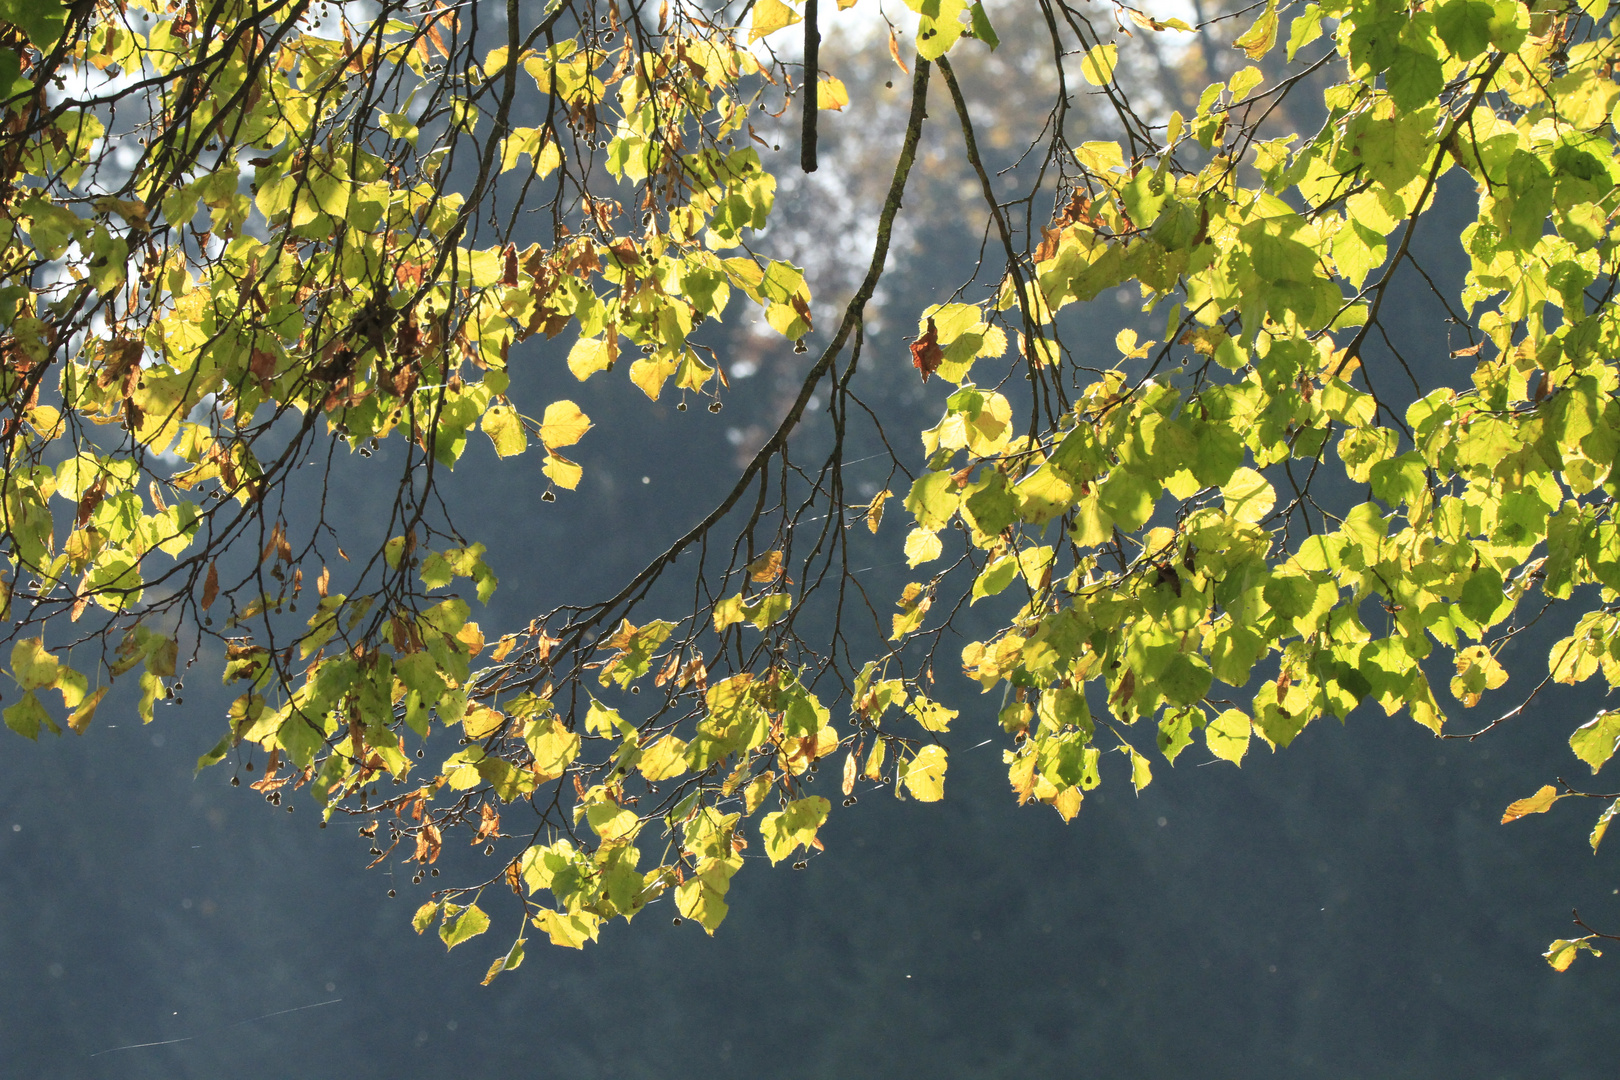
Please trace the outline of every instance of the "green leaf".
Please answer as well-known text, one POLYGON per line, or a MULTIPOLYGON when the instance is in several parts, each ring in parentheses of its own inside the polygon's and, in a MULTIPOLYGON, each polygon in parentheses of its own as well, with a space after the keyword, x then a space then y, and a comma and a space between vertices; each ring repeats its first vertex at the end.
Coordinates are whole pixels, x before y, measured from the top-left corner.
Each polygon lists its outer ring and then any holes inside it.
POLYGON ((1616 799, 1599 816, 1589 837, 1590 846, 1595 853, 1609 826, 1616 814, 1620 812, 1620 799, 1616 799))
POLYGON ((1205 730, 1206 746, 1215 757, 1239 764, 1246 753, 1251 735, 1251 723, 1248 717, 1239 710, 1227 709, 1211 720, 1205 730))
POLYGON ((21 700, 3 710, 4 721, 10 729, 31 740, 36 740, 41 726, 59 734, 58 730, 34 692, 30 690, 24 694, 21 700))
POLYGON ((926 472, 914 482, 904 502, 905 506, 915 517, 919 526, 925 530, 936 531, 945 527, 957 510, 959 499, 952 474, 945 472, 926 472))
POLYGON ((1467 61, 1474 59, 1489 47, 1492 37, 1491 24, 1496 12, 1492 4, 1476 0, 1448 0, 1435 10, 1436 29, 1442 41, 1457 59, 1467 61))
POLYGON ((1008 555, 991 561, 976 579, 971 591, 971 602, 975 603, 981 599, 999 594, 1018 576, 1019 565, 1017 557, 1008 555))
POLYGON ((1414 110, 1432 102, 1439 94, 1444 85, 1443 69, 1440 60, 1429 47, 1415 47, 1401 45, 1385 74, 1386 85, 1397 106, 1402 109, 1414 110))
POLYGON ((441 924, 439 933, 447 948, 452 948, 471 938, 483 933, 488 929, 490 922, 489 917, 474 903, 463 909, 452 919, 449 914, 449 905, 446 909, 446 918, 441 924))
POLYGON ((27 690, 54 685, 60 666, 58 659, 45 649, 42 638, 18 639, 13 646, 11 656, 12 674, 22 688, 27 690))
POLYGON ((18 26, 26 36, 29 42, 43 54, 49 56, 63 33, 69 6, 62 0, 8 0, 0 11, 0 16, 18 26))
POLYGON ((1620 710, 1604 710, 1578 729, 1570 736, 1569 744, 1575 755, 1588 765, 1594 776, 1615 752, 1617 739, 1620 739, 1620 710))
POLYGON ((1205 716, 1202 710, 1197 708, 1186 708, 1172 711, 1167 710, 1159 721, 1157 742, 1161 752, 1172 764, 1181 751, 1191 744, 1193 729, 1205 726, 1205 716))
POLYGON ((1595 956, 1602 956, 1601 951, 1585 939, 1572 940, 1560 939, 1552 942, 1543 956, 1554 970, 1561 972, 1565 971, 1571 966, 1579 951, 1584 950, 1590 952, 1595 956))
POLYGON ((988 45, 993 50, 1000 46, 999 38, 992 27, 982 2, 975 0, 970 9, 971 25, 974 36, 988 45))
POLYGON ((525 939, 519 938, 513 944, 507 954, 494 960, 480 985, 489 985, 495 977, 505 971, 514 970, 520 966, 524 958, 525 939))

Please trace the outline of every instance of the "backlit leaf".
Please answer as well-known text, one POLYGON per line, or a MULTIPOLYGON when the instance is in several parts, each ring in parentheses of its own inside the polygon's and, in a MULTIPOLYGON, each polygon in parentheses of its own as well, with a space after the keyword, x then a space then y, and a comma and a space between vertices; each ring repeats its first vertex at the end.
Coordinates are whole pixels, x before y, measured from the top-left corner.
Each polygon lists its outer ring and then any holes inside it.
POLYGON ((547 449, 551 450, 572 445, 578 442, 592 426, 588 418, 572 401, 562 400, 548 404, 540 428, 540 437, 547 449))
POLYGON ((1508 806, 1502 818, 1502 823, 1505 824, 1531 814, 1545 813, 1550 809, 1554 802, 1561 797, 1552 785, 1544 785, 1532 796, 1518 800, 1508 806))

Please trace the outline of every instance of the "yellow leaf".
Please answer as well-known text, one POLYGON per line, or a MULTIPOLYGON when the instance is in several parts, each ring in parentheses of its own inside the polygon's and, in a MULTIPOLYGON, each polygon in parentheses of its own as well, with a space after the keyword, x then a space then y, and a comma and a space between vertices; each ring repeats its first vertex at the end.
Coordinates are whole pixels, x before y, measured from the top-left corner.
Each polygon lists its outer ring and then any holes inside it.
POLYGON ((944 747, 930 744, 921 748, 913 759, 902 764, 903 780, 906 788, 917 801, 924 802, 940 801, 943 797, 943 784, 948 762, 948 753, 944 747))
POLYGON ((1117 60, 1118 46, 1112 43, 1096 45, 1088 51, 1081 64, 1081 72, 1084 78, 1093 85, 1101 87, 1109 85, 1113 81, 1117 60))
POLYGON ((1552 785, 1544 785, 1532 796, 1516 801, 1508 806, 1501 820, 1505 824, 1531 814, 1547 812, 1555 801, 1561 797, 1552 785))
POLYGON ((555 454, 548 454, 543 464, 543 473, 559 486, 569 490, 575 490, 582 476, 582 468, 572 461, 555 454))
POLYGON ((1118 142, 1086 141, 1075 151, 1077 160, 1088 169, 1094 172, 1103 172, 1122 167, 1124 163, 1123 150, 1118 142))
POLYGON ((1070 786, 1060 791, 1052 800, 1051 804, 1057 811, 1065 822, 1071 821, 1079 812, 1083 799, 1083 794, 1078 786, 1070 786))
POLYGON ((1595 956, 1602 956, 1601 951, 1592 945, 1589 940, 1584 938, 1572 940, 1561 939, 1553 941, 1543 956, 1556 971, 1563 972, 1569 968, 1579 951, 1583 949, 1590 952, 1595 956))
POLYGON ((1152 782, 1152 778, 1150 764, 1147 758, 1132 747, 1127 747, 1132 765, 1132 781, 1135 789, 1138 793, 1152 782))
POLYGON ((1278 18, 1276 10, 1276 0, 1268 0, 1265 10, 1252 26, 1233 42, 1233 48, 1242 49, 1250 60, 1260 60, 1275 44, 1278 27, 1278 18))
POLYGON ((759 809, 775 782, 776 778, 774 771, 767 770, 752 779, 744 788, 744 798, 746 811, 750 816, 759 809))
POLYGON ((866 517, 869 531, 875 534, 878 530, 882 521, 885 502, 893 493, 886 489, 877 494, 872 500, 867 510, 866 517))
POLYGON ((1035 782, 1036 755, 1027 752, 1024 756, 1011 758, 1009 769, 1009 782, 1013 791, 1018 797, 1018 804, 1022 805, 1027 802, 1033 793, 1035 782))
POLYGON ((543 179, 547 177, 561 165, 562 161, 560 150, 556 141, 548 138, 542 147, 539 156, 534 161, 534 167, 539 177, 543 179))
POLYGON ((91 693, 74 711, 68 718, 68 726, 76 733, 82 734, 91 722, 98 706, 108 691, 109 687, 103 686, 91 693))
POLYGON ((583 381, 596 372, 609 369, 617 359, 618 351, 617 333, 615 329, 607 339, 581 338, 570 350, 567 360, 568 367, 578 380, 583 381))
POLYGON ((676 360, 642 358, 632 363, 629 372, 630 382, 640 389, 652 400, 657 400, 665 383, 676 371, 679 365, 676 360))
POLYGON ((825 821, 830 810, 830 803, 826 798, 811 796, 788 804, 783 810, 766 815, 760 822, 760 830, 765 842, 767 856, 775 864, 791 856, 798 848, 810 846, 815 840, 817 830, 825 821))
POLYGON ((678 776, 686 771, 685 756, 688 744, 684 741, 671 735, 667 735, 645 748, 638 763, 638 768, 647 781, 655 782, 678 776))
POLYGON ((472 739, 482 739, 500 730, 507 718, 498 711, 482 706, 475 706, 467 711, 462 720, 465 735, 472 739))
POLYGON ((849 96, 844 83, 838 78, 831 76, 824 76, 817 83, 817 108, 823 110, 841 111, 849 102, 849 96))
POLYGON ((481 418, 481 428, 490 438, 498 456, 504 458, 523 453, 527 446, 527 434, 522 421, 515 409, 508 405, 492 405, 481 418))
POLYGON ((725 598, 716 604, 713 617, 716 633, 722 632, 730 626, 743 622, 747 617, 742 596, 739 595, 725 598))
POLYGON ((560 400, 547 406, 541 423, 540 434, 542 441, 549 450, 572 445, 578 442, 592 426, 587 416, 571 400, 560 400))
POLYGON ((1252 523, 1258 522, 1270 514, 1276 503, 1275 491, 1266 479, 1254 469, 1243 467, 1235 471, 1229 481, 1221 487, 1226 512, 1241 521, 1252 523))
POLYGON ((917 695, 904 707, 925 730, 936 732, 943 732, 947 730, 951 721, 959 715, 957 711, 948 708, 930 699, 917 695))
POLYGON ((532 770, 542 782, 562 776, 579 752, 580 739, 577 733, 571 732, 554 716, 529 723, 524 738, 534 758, 532 770))
POLYGON ((524 957, 524 947, 527 939, 519 938, 514 943, 507 954, 494 960, 482 981, 482 985, 487 985, 498 975, 504 971, 513 970, 520 966, 524 957))
POLYGON ((727 915, 729 908, 724 899, 729 887, 729 868, 719 864, 708 868, 678 886, 675 891, 675 903, 681 916, 698 921, 711 936, 727 915))
POLYGON ((942 544, 936 532, 921 528, 917 528, 910 533, 906 541, 904 550, 910 567, 915 567, 923 563, 939 558, 943 549, 942 544))
POLYGON ((886 754, 886 742, 878 738, 874 743, 867 762, 863 775, 874 781, 881 780, 883 766, 886 754))
POLYGON ((754 5, 752 25, 749 38, 750 43, 761 39, 776 31, 801 21, 801 16, 779 0, 760 0, 754 5))
POLYGON ((597 940, 600 920, 598 916, 582 911, 575 914, 567 914, 546 908, 531 920, 536 927, 546 932, 554 945, 583 949, 585 942, 597 940))

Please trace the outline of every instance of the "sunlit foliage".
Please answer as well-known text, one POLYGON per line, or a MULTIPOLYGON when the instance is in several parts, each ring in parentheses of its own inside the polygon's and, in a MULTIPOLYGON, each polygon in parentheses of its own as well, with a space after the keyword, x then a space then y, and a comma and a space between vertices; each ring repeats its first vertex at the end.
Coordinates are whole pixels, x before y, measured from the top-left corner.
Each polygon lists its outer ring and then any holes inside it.
MULTIPOLYGON (((679 915, 714 931, 751 843, 774 863, 806 858, 834 806, 807 788, 825 762, 848 798, 861 776, 920 802, 943 798, 959 713, 997 716, 1013 795, 1073 818, 1115 760, 1138 791, 1192 745, 1237 764, 1256 742, 1284 748, 1312 721, 1368 705, 1452 735, 1437 687, 1468 709, 1509 680, 1620 683, 1620 527, 1612 518, 1620 419, 1613 220, 1619 206, 1614 31, 1604 4, 1552 0, 1349 0, 1250 7, 1199 26, 1125 5, 926 3, 730 6, 293 0, 0 1, 0 347, 3 383, 0 608, 12 646, 5 723, 21 735, 88 727, 113 678, 138 679, 146 722, 185 658, 216 649, 239 696, 204 768, 251 748, 268 755, 254 788, 274 802, 302 788, 323 812, 365 815, 375 857, 409 860, 422 880, 455 834, 500 855, 488 881, 439 889, 414 918, 452 947, 491 928, 484 888, 516 892, 525 918, 488 977, 518 965, 530 929, 576 948, 668 892, 679 915), (706 328, 755 307, 788 354, 815 346, 798 395, 722 501, 614 596, 488 633, 472 617, 498 586, 482 544, 454 528, 434 496, 475 438, 504 458, 532 454, 555 499, 581 484, 575 445, 634 437, 569 400, 515 400, 507 360, 526 338, 560 338, 571 375, 719 409, 725 379, 706 328), (799 34, 847 18, 910 86, 909 118, 871 234, 871 261, 843 310, 815 309, 803 270, 763 253, 778 184, 760 158, 789 109, 845 110, 856 92, 834 73, 803 70, 799 34), (841 458, 865 331, 925 122, 942 129, 981 187, 988 224, 979 288, 914 313, 913 377, 954 385, 937 425, 893 444, 889 486, 870 499, 847 496, 841 458), (1471 385, 1400 392, 1402 355, 1381 321, 1404 302, 1414 242, 1441 193, 1473 199, 1461 293, 1435 291, 1471 385), (979 154, 983 121, 952 66, 1002 46, 997 19, 1040 25, 1052 108, 1010 195, 979 154), (287 505, 301 468, 397 440, 406 459, 385 542, 345 552, 342 508, 321 504, 312 530, 287 505), (891 547, 919 576, 889 603, 870 602, 847 561, 851 539, 902 520, 891 547), (1208 83, 1193 105, 1131 91, 1139 57, 1199 54, 1235 61, 1190 63, 1208 83), (1583 612, 1541 671, 1509 672, 1501 648, 1557 601, 1583 612), (1155 333, 1075 341, 1071 309, 1125 288, 1155 333), (794 461, 788 441, 815 399, 839 436, 824 461, 794 461), (982 601, 1004 614, 995 633, 942 652, 964 611, 982 601), (940 700, 934 666, 959 663, 991 703, 940 700), (659 589, 688 552, 699 562, 684 602, 659 589), (1276 117, 1317 116, 1316 130, 1291 130, 1276 117)), ((1620 712, 1602 712, 1569 738, 1594 774, 1615 751, 1620 712)), ((1561 782, 1507 808, 1508 821, 1584 793, 1561 782)), ((1561 970, 1600 933, 1549 950, 1561 970)))

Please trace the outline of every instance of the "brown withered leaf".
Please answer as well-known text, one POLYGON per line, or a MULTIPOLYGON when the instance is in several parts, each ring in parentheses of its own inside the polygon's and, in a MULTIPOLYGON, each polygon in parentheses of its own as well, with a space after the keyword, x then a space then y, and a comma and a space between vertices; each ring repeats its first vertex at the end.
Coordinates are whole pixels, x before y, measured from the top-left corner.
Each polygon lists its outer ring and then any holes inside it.
POLYGON ((910 74, 909 70, 901 57, 897 38, 895 32, 891 26, 889 30, 889 50, 892 58, 899 68, 908 75, 910 74))
POLYGON ((521 899, 523 895, 521 874, 518 859, 513 859, 506 868, 504 876, 508 887, 521 899))
POLYGON ((82 527, 87 524, 91 516, 104 498, 106 493, 105 477, 99 477, 83 493, 79 501, 76 519, 76 525, 82 527))
POLYGON ((752 580, 757 583, 767 583, 775 581, 781 574, 783 562, 783 553, 779 550, 773 550, 757 557, 747 565, 746 569, 752 580))
POLYGON ((666 663, 656 676, 654 682, 655 686, 661 687, 678 676, 680 667, 679 652, 671 652, 666 663))
POLYGON ((515 245, 509 242, 506 246, 503 253, 503 273, 502 284, 510 287, 518 285, 518 273, 519 269, 518 254, 515 245))
POLYGON ((395 269, 396 280, 402 287, 419 286, 423 279, 427 264, 417 261, 401 262, 395 269))
POLYGON ((495 838, 499 836, 500 820, 499 815, 492 805, 486 802, 481 806, 479 826, 471 842, 473 846, 483 843, 487 840, 495 838))
POLYGON ((543 632, 537 638, 535 644, 538 660, 543 661, 549 657, 553 649, 561 640, 543 632))
POLYGON ((944 358, 944 354, 938 343, 937 328, 934 319, 928 318, 925 333, 910 345, 913 364, 921 374, 924 383, 937 371, 944 358))
POLYGON ((219 588, 219 579, 216 561, 211 561, 206 575, 201 603, 202 608, 206 611, 218 596, 219 588))
POLYGON ((442 840, 440 831, 437 826, 430 822, 423 825, 421 831, 418 835, 413 860, 425 864, 435 862, 442 848, 442 840))
POLYGON ((262 381, 268 381, 274 377, 278 361, 275 354, 268 351, 254 348, 250 353, 249 372, 262 381))
POLYGON ((694 657, 683 669, 678 684, 684 688, 689 684, 701 691, 707 689, 707 668, 700 657, 694 657))
POLYGON ((1035 263, 1043 263, 1055 256, 1062 239, 1061 227, 1057 228, 1042 227, 1042 239, 1035 251, 1033 256, 1035 263))

